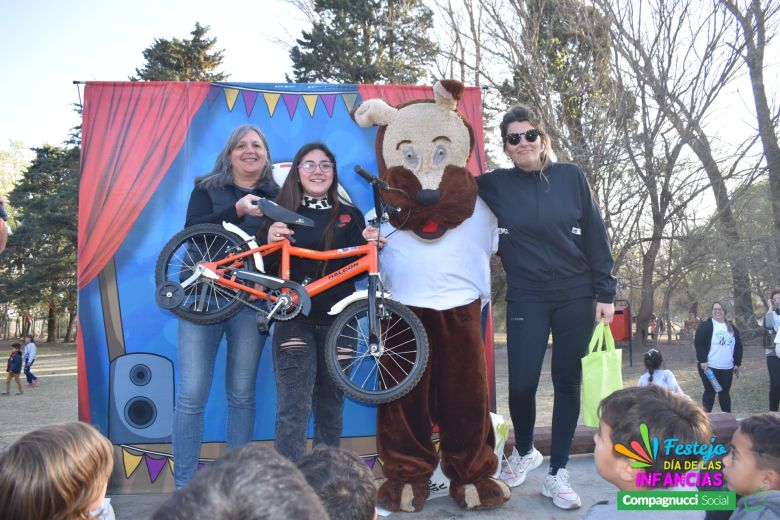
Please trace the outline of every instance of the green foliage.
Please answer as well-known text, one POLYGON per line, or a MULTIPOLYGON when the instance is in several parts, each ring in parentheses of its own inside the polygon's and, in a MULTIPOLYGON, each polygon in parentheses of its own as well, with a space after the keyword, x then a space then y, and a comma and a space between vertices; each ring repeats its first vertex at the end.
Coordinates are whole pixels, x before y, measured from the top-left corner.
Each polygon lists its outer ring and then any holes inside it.
POLYGON ((34 149, 35 158, 19 180, 9 196, 9 202, 16 212, 16 225, 0 264, 0 303, 12 303, 22 314, 41 303, 50 308, 60 308, 64 305, 74 306, 76 291, 77 224, 79 168, 79 148, 64 148, 47 146, 34 149))
POLYGON ((196 21, 195 28, 191 33, 192 39, 155 39, 153 45, 142 51, 146 62, 142 69, 136 69, 137 76, 128 78, 133 81, 224 81, 228 75, 215 70, 222 65, 223 55, 223 50, 213 51, 217 38, 207 38, 206 35, 209 30, 209 26, 202 26, 196 21))
POLYGON ((310 31, 305 31, 290 52, 295 82, 345 82, 368 83, 382 82, 405 84, 415 84, 427 78, 427 68, 437 52, 437 45, 427 36, 433 25, 433 12, 419 0, 366 0, 358 2, 351 0, 314 0, 314 10, 320 19, 314 22, 310 31))
MULTIPOLYGON (((27 153, 20 141, 12 141, 10 144, 10 150, 0 150, 0 195, 7 196, 12 190, 14 185, 21 176, 24 169, 28 167, 29 162, 25 157, 27 153)), ((15 209, 9 203, 6 207, 9 217, 9 223, 13 226, 15 219, 15 209)))

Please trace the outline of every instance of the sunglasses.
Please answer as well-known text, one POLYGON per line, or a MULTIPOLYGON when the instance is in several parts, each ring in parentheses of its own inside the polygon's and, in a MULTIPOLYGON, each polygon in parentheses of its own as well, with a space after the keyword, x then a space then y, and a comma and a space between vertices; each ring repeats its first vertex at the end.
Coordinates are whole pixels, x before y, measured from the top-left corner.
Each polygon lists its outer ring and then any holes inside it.
POLYGON ((321 172, 325 173, 329 173, 333 171, 334 163, 327 161, 321 161, 319 164, 313 161, 306 161, 300 164, 300 168, 305 172, 309 174, 315 172, 318 166, 321 172))
POLYGON ((531 143, 535 142, 542 134, 538 129, 531 129, 527 131, 520 133, 510 133, 506 135, 505 140, 508 143, 512 145, 516 145, 520 143, 522 137, 525 136, 526 142, 531 143))

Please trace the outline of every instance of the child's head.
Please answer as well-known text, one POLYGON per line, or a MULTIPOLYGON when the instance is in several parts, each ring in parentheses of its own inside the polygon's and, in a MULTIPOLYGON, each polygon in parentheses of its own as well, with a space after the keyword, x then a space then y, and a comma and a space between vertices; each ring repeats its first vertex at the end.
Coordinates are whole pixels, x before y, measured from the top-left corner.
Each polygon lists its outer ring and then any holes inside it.
POLYGON ((29 343, 34 341, 34 336, 31 334, 26 334, 23 336, 23 340, 25 343, 29 343))
POLYGON ((19 343, 13 343, 12 346, 12 351, 20 351, 22 347, 23 346, 19 343))
POLYGON ((760 490, 780 490, 780 416, 776 413, 764 413, 744 419, 732 437, 729 452, 723 459, 723 472, 729 488, 739 494, 745 496, 751 495, 760 490))
MULTIPOLYGON (((651 467, 643 468, 631 468, 631 459, 615 451, 614 446, 620 444, 629 448, 633 440, 641 443, 640 426, 643 422, 647 426, 650 437, 658 437, 660 444, 665 439, 676 438, 680 444, 698 443, 711 443, 711 426, 704 410, 686 396, 671 392, 660 386, 650 385, 645 387, 635 387, 619 390, 602 400, 599 407, 600 417, 599 431, 594 435, 595 444, 594 459, 597 470, 602 477, 623 490, 637 489, 636 476, 638 472, 664 472, 665 452, 661 444, 651 467)), ((698 460, 698 456, 674 456, 677 461, 698 460)))
POLYGON ((661 354, 658 350, 654 349, 649 349, 644 355, 644 363, 645 367, 650 374, 650 381, 652 381, 653 372, 660 369, 663 365, 663 358, 661 354))
POLYGON ((293 463, 270 447, 257 444, 248 444, 229 451, 201 471, 185 486, 179 489, 154 512, 152 520, 208 520, 222 518, 239 518, 243 520, 282 520, 302 518, 313 520, 326 520, 328 516, 319 498, 293 463))
POLYGON ((371 520, 375 518, 376 489, 372 474, 361 458, 352 452, 344 449, 321 446, 316 448, 298 462, 298 467, 317 494, 328 512, 332 520, 371 520))
POLYGON ((110 442, 93 427, 85 423, 72 422, 42 427, 25 435, 15 442, 0 457, 0 509, 9 519, 28 520, 45 518, 55 520, 88 519, 90 512, 98 508, 105 495, 109 478, 113 468, 113 451, 110 442))

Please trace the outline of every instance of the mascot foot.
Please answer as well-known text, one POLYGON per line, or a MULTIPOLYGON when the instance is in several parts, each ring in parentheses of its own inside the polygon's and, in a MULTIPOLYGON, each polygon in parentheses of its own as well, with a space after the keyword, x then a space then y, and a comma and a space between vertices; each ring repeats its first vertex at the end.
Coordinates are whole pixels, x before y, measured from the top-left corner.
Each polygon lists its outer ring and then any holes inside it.
POLYGON ((422 481, 407 483, 392 479, 386 479, 380 486, 377 493, 377 503, 382 507, 392 512, 420 512, 423 508, 424 503, 430 494, 429 484, 427 479, 422 481))
POLYGON ((486 478, 470 484, 458 485, 451 485, 449 493, 453 500, 462 508, 470 510, 477 509, 491 509, 499 507, 505 503, 511 497, 511 492, 508 486, 500 480, 490 478, 486 478))

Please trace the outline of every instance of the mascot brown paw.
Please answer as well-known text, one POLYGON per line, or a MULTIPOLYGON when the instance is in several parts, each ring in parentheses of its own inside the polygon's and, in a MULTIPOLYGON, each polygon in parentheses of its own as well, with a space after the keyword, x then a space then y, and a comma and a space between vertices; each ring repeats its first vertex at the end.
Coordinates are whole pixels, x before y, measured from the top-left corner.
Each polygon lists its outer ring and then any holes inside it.
POLYGON ((377 493, 377 503, 382 507, 392 512, 420 512, 423 508, 424 503, 430 494, 430 489, 427 479, 422 481, 407 483, 392 479, 386 479, 380 486, 377 493))
POLYGON ((486 478, 470 484, 458 485, 450 485, 449 493, 453 500, 462 508, 470 510, 477 509, 491 509, 499 507, 505 503, 511 497, 511 492, 509 488, 503 481, 491 478, 486 478))

